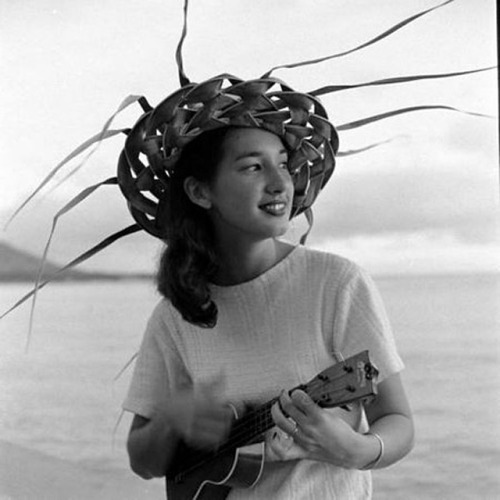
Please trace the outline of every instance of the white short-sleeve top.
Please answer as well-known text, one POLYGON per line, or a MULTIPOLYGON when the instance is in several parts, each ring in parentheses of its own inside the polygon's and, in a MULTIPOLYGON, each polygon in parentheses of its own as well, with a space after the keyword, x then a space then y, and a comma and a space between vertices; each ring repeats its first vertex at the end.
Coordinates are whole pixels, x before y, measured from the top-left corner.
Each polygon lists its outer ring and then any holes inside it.
MULTIPOLYGON (((238 407, 242 403, 261 404, 279 395, 280 391, 306 382, 332 364, 366 349, 379 371, 379 382, 403 368, 381 298, 372 280, 360 267, 345 258, 297 245, 283 260, 253 280, 233 286, 212 286, 212 297, 218 308, 218 321, 214 329, 198 327, 185 321, 168 300, 162 299, 152 313, 142 342, 128 394, 123 405, 124 409, 147 418, 168 406, 171 391, 223 377, 223 397, 238 407)), ((228 499, 256 499, 293 500, 329 498, 362 499, 371 497, 371 476, 369 472, 343 469, 329 464, 301 459, 301 450, 295 445, 290 446, 280 433, 270 432, 266 437, 266 464, 263 475, 253 489, 233 489, 228 499)), ((366 424, 361 405, 356 405, 351 413, 341 409, 328 410, 338 413, 358 431, 366 431, 366 424)))

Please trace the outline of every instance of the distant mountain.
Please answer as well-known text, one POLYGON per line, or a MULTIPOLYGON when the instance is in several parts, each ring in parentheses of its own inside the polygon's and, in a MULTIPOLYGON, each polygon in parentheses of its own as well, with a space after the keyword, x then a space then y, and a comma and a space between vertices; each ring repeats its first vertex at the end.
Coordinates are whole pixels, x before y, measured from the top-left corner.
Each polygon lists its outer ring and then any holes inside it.
MULTIPOLYGON (((15 248, 9 245, 4 242, 0 242, 0 281, 31 281, 35 281, 39 270, 40 262, 40 258, 32 255, 27 252, 15 248)), ((144 278, 148 277, 147 275, 135 274, 136 275, 86 272, 71 269, 59 275, 54 276, 54 280, 99 280, 110 279, 133 278, 144 278)), ((55 263, 47 261, 44 267, 44 278, 52 277, 61 266, 55 264, 55 263)))

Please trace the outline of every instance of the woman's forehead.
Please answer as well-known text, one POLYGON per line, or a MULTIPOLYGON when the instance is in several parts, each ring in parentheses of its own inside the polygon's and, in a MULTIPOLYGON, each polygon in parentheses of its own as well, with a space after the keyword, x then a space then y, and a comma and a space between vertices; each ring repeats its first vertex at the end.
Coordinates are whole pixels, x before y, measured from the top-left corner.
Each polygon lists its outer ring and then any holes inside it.
POLYGON ((276 154, 287 153, 285 146, 279 136, 265 130, 254 128, 236 128, 229 131, 225 138, 223 145, 224 156, 229 156, 233 159, 237 159, 241 157, 250 156, 258 156, 258 155, 271 152, 276 154))

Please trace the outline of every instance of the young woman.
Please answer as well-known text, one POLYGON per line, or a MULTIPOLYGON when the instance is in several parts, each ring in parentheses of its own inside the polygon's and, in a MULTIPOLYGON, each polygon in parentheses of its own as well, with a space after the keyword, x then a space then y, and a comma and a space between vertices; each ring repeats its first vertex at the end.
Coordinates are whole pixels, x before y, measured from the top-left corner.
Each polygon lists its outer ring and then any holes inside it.
POLYGON ((197 449, 214 450, 227 437, 233 417, 228 402, 240 409, 249 404, 261 404, 282 393, 271 411, 275 427, 265 435, 266 459, 262 475, 254 488, 233 488, 227 498, 270 499, 371 498, 371 475, 367 469, 385 467, 404 457, 413 446, 413 419, 399 373, 403 368, 378 294, 372 282, 360 268, 344 258, 290 244, 280 239, 289 228, 295 184, 289 169, 290 146, 281 137, 262 128, 230 126, 203 132, 183 148, 172 175, 163 208, 166 246, 158 274, 158 288, 164 297, 154 310, 147 327, 124 408, 135 414, 127 443, 132 469, 143 478, 162 477, 175 459, 175 451, 180 440, 197 449), (285 391, 307 381, 329 366, 366 348, 379 371, 378 395, 369 405, 354 404, 350 412, 340 409, 321 409, 304 391, 285 391))

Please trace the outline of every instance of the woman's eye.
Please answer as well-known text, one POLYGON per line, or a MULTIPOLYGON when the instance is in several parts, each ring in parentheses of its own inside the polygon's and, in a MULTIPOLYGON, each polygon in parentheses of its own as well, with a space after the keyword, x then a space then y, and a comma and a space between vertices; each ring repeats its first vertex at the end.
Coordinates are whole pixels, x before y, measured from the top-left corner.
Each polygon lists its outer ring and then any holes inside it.
POLYGON ((258 171, 260 168, 261 167, 260 164, 252 164, 244 167, 244 170, 249 171, 258 171))

